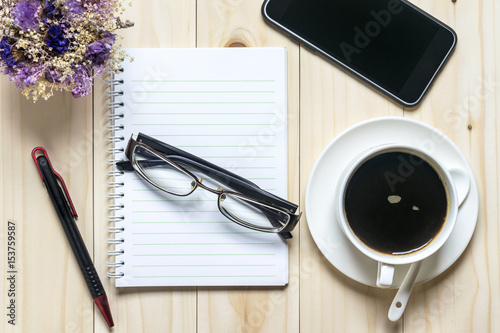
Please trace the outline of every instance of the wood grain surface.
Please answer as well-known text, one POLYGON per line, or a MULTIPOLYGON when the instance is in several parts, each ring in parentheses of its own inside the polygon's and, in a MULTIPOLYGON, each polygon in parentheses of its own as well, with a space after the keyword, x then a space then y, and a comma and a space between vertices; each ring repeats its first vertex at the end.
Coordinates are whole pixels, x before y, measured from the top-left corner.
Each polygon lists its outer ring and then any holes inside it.
POLYGON ((290 283, 284 288, 233 287, 115 288, 113 281, 106 277, 108 210, 109 159, 106 126, 108 126, 104 78, 96 80, 93 95, 75 100, 69 94, 56 93, 49 101, 28 102, 5 76, 0 79, 0 214, 3 224, 0 243, 2 319, 0 332, 233 332, 237 333, 274 332, 500 332, 500 239, 499 217, 500 93, 500 31, 500 4, 492 0, 420 0, 412 2, 455 29, 459 37, 458 47, 420 106, 413 109, 404 109, 265 24, 260 13, 262 0, 132 0, 125 17, 135 22, 135 27, 122 31, 121 46, 138 48, 207 47, 287 47, 288 75, 289 200, 300 203, 303 211, 305 189, 311 169, 324 147, 341 132, 363 120, 381 116, 398 116, 418 119, 441 130, 457 144, 471 165, 479 188, 479 217, 472 241, 457 262, 440 276, 415 288, 403 318, 394 324, 387 319, 387 311, 396 291, 365 286, 346 277, 330 264, 313 242, 305 215, 289 243, 290 283), (30 154, 35 146, 45 146, 56 169, 65 179, 79 215, 78 225, 107 291, 116 326, 110 331, 93 304, 30 154), (8 323, 9 288, 7 257, 7 220, 16 222, 16 326, 8 323))

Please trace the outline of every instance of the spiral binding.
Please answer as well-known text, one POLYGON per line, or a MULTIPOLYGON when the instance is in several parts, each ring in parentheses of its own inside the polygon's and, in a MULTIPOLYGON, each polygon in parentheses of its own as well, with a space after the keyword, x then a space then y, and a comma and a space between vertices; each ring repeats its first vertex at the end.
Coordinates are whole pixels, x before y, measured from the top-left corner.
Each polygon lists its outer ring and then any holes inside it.
POLYGON ((117 190, 125 185, 119 178, 124 175, 123 171, 117 170, 115 164, 120 160, 115 157, 119 154, 124 152, 124 148, 117 146, 126 139, 119 133, 124 130, 124 125, 119 122, 124 118, 124 113, 120 109, 124 107, 124 102, 119 99, 123 96, 123 91, 116 88, 125 82, 121 79, 117 79, 113 76, 105 81, 109 88, 106 92, 106 97, 109 101, 105 105, 111 111, 107 116, 107 120, 111 122, 111 125, 105 127, 109 135, 106 141, 113 146, 106 150, 110 157, 107 164, 113 166, 113 170, 106 173, 111 180, 107 184, 109 191, 107 195, 108 199, 113 202, 107 208, 109 213, 107 219, 109 226, 107 230, 111 237, 107 239, 108 244, 114 245, 114 250, 108 250, 107 254, 110 258, 106 266, 111 269, 107 273, 108 278, 122 278, 125 274, 119 270, 125 263, 116 258, 124 254, 124 249, 120 247, 126 241, 118 235, 124 232, 123 222, 125 218, 123 215, 119 215, 118 211, 124 209, 124 205, 121 201, 125 194, 117 190))

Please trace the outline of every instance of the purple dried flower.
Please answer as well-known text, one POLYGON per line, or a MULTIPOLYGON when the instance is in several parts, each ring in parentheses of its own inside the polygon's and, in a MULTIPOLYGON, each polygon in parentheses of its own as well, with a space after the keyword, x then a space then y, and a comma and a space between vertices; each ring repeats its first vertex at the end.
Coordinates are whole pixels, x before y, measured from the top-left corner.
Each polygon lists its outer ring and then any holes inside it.
POLYGON ((83 3, 90 6, 99 4, 102 1, 100 0, 81 0, 82 2, 83 3))
POLYGON ((15 76, 14 75, 14 79, 18 88, 22 89, 31 85, 36 84, 38 78, 42 75, 43 71, 43 66, 32 67, 28 67, 24 66, 19 68, 15 76))
POLYGON ((86 50, 85 57, 91 61, 93 65, 98 66, 99 66, 103 65, 105 61, 108 57, 110 53, 108 49, 107 50, 106 45, 102 40, 98 40, 88 45, 86 50))
POLYGON ((30 29, 34 29, 38 28, 39 24, 39 14, 38 12, 40 8, 39 4, 38 4, 31 0, 25 0, 16 4, 12 12, 14 17, 14 24, 18 26, 24 30, 30 29))
POLYGON ((92 79, 91 70, 88 66, 80 66, 74 69, 74 74, 72 78, 72 82, 74 82, 75 86, 71 92, 74 98, 78 98, 87 95, 91 92, 92 79))
POLYGON ((105 32, 102 40, 98 40, 88 45, 86 50, 85 57, 92 62, 93 66, 100 66, 104 65, 105 61, 110 57, 111 52, 111 48, 115 41, 116 37, 115 35, 109 32, 105 32))
POLYGON ((47 37, 45 40, 46 43, 49 48, 52 48, 51 52, 55 54, 62 54, 66 52, 70 45, 69 39, 65 38, 64 27, 63 25, 53 25, 49 27, 47 37))
POLYGON ((23 89, 25 85, 25 82, 30 75, 31 69, 28 67, 23 67, 18 70, 16 74, 11 80, 14 79, 16 83, 16 85, 19 89, 23 89))
POLYGON ((49 83, 58 84, 62 83, 61 79, 61 75, 58 74, 54 68, 51 68, 46 70, 45 77, 49 83))
POLYGON ((8 68, 13 68, 17 63, 13 56, 12 52, 12 48, 10 44, 8 43, 6 35, 5 37, 4 35, 0 41, 0 59, 2 59, 6 64, 8 68))
POLYGON ((83 5, 82 1, 72 0, 66 0, 65 5, 67 8, 68 6, 68 14, 73 15, 77 15, 82 14, 85 10, 82 5, 83 5))
POLYGON ((104 43, 105 43, 111 47, 113 46, 116 40, 116 34, 114 34, 110 32, 107 31, 103 33, 103 37, 102 39, 104 43))
POLYGON ((43 19, 44 23, 47 23, 47 19, 61 19, 62 17, 61 9, 54 4, 55 0, 46 0, 44 5, 43 12, 45 16, 43 19))

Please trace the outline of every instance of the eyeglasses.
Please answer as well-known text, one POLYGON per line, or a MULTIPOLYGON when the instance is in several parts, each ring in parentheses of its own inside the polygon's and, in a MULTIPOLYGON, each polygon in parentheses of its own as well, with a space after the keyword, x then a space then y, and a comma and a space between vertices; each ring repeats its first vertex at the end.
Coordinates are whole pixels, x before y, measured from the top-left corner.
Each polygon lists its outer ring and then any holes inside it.
POLYGON ((292 238, 291 232, 299 221, 301 214, 295 214, 298 206, 292 203, 261 189, 255 184, 246 179, 182 150, 143 134, 139 133, 135 141, 131 136, 125 153, 129 161, 118 162, 117 166, 123 170, 134 170, 151 185, 167 193, 178 196, 187 196, 193 193, 197 188, 201 188, 217 195, 217 202, 219 210, 226 218, 240 225, 257 231, 277 233, 284 239, 292 238), (209 178, 204 179, 198 176, 200 173, 209 178), (222 187, 232 189, 227 190, 222 187))

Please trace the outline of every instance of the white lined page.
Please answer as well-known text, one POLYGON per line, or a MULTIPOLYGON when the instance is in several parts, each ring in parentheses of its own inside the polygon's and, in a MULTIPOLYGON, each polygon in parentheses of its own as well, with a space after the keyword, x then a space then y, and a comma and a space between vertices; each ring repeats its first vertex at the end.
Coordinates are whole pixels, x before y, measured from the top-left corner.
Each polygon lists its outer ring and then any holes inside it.
MULTIPOLYGON (((124 80, 123 97, 117 98, 124 102, 124 131, 120 132, 126 139, 117 145, 125 147, 131 134, 143 133, 196 155, 246 178, 262 188, 283 198, 287 198, 286 87, 286 50, 282 48, 225 48, 221 49, 128 49, 127 53, 135 58, 133 62, 124 64, 124 72, 115 78, 124 80)), ((126 252, 116 259, 126 263, 116 271, 124 273, 124 277, 116 280, 116 286, 285 285, 288 281, 288 246, 278 235, 258 232, 242 227, 226 219, 217 209, 217 196, 200 188, 188 197, 177 197, 155 189, 134 172, 127 172, 123 178, 125 187, 116 190, 125 194, 123 200, 125 221, 121 222, 126 230, 119 236, 124 238, 124 245, 117 246, 126 252)))

